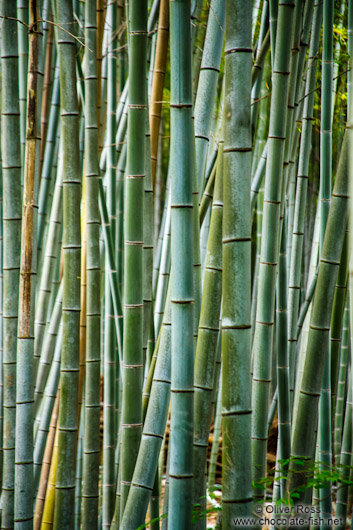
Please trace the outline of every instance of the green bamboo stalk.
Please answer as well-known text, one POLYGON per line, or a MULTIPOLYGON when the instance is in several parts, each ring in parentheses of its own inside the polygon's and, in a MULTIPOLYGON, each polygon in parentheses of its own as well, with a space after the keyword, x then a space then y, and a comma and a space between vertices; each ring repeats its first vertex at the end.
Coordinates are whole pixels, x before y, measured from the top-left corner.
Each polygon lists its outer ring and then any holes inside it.
MULTIPOLYGON (((168 530, 191 529, 193 463, 192 454, 193 428, 193 375, 194 353, 193 336, 194 332, 193 309, 194 296, 193 267, 193 213, 194 155, 192 116, 192 80, 191 63, 190 4, 189 0, 177 0, 170 3, 171 90, 171 161, 172 173, 171 196, 171 232, 172 292, 171 297, 172 315, 171 402, 170 464, 169 475, 168 520, 168 530), (182 247, 183 253, 179 254, 182 247)), ((197 229, 199 226, 198 217, 196 217, 197 229)))
POLYGON ((151 153, 151 137, 149 125, 148 112, 146 116, 145 154, 145 174, 144 197, 144 201, 143 205, 144 209, 144 232, 143 239, 144 243, 143 248, 143 267, 144 271, 143 280, 143 301, 144 305, 143 314, 143 356, 144 364, 148 370, 147 357, 147 353, 148 341, 151 328, 153 331, 153 249, 154 231, 153 220, 154 216, 153 203, 153 189, 152 176, 151 153))
POLYGON ((98 522, 98 498, 100 451, 100 301, 100 264, 99 241, 100 217, 98 198, 98 178, 99 174, 98 155, 98 118, 96 101, 97 93, 97 74, 96 47, 97 37, 96 4, 95 0, 87 0, 85 4, 85 42, 86 46, 85 61, 85 168, 86 190, 86 235, 87 239, 86 262, 87 285, 86 326, 85 406, 85 423, 83 449, 82 521, 82 528, 87 529, 97 528, 98 522))
POLYGON ((125 234, 124 257, 124 332, 123 355, 123 390, 121 448, 121 484, 120 513, 123 514, 136 461, 142 430, 142 416, 143 348, 143 214, 145 159, 146 88, 147 6, 143 0, 133 0, 129 7, 129 83, 127 167, 125 185, 125 213, 124 224, 125 234))
POLYGON ((34 491, 37 492, 40 478, 44 453, 51 420, 58 389, 60 374, 60 364, 62 341, 62 327, 60 327, 56 344, 54 356, 44 394, 43 405, 40 412, 38 431, 35 440, 33 454, 33 458, 34 468, 33 473, 34 487, 34 491))
MULTIPOLYGON (((115 434, 117 429, 114 409, 116 400, 115 387, 116 371, 120 369, 116 364, 115 347, 116 343, 114 329, 113 315, 114 311, 110 291, 109 274, 117 274, 113 272, 105 273, 105 313, 104 346, 104 391, 103 444, 102 509, 102 524, 103 528, 109 527, 113 516, 114 506, 114 456, 115 434)), ((116 114, 115 110, 116 100, 117 78, 116 80, 117 64, 114 49, 117 45, 117 20, 118 11, 116 2, 111 2, 107 9, 107 22, 109 26, 108 65, 108 74, 109 82, 107 88, 107 147, 106 151, 107 161, 107 181, 108 185, 107 196, 107 202, 110 212, 110 229, 114 237, 113 219, 115 212, 115 173, 114 169, 116 161, 116 150, 114 145, 116 114)), ((108 260, 106 259, 105 267, 108 268, 108 260)), ((119 271, 121 263, 116 263, 119 271)))
POLYGON ((46 242, 42 270, 36 304, 35 323, 34 356, 35 368, 35 374, 37 374, 39 361, 41 355, 44 337, 53 278, 55 270, 55 262, 61 256, 58 252, 58 241, 60 236, 62 219, 62 168, 60 163, 56 179, 56 182, 52 205, 46 242))
POLYGON ((347 384, 348 362, 349 325, 349 298, 347 297, 345 310, 344 313, 344 318, 341 348, 337 395, 335 411, 334 434, 333 448, 334 452, 336 466, 340 464, 340 460, 342 439, 343 426, 346 391, 347 384))
POLYGON ((29 15, 31 32, 29 38, 26 137, 24 178, 23 215, 24 221, 22 225, 21 244, 21 261, 20 278, 16 377, 17 382, 16 391, 16 435, 15 458, 15 527, 19 529, 33 528, 33 420, 34 388, 34 365, 33 361, 34 343, 34 304, 36 280, 37 246, 37 207, 38 196, 40 141, 39 137, 40 115, 38 104, 38 85, 39 35, 40 27, 38 23, 39 15, 37 0, 31 0, 29 6, 29 15))
POLYGON ((266 46, 266 36, 269 40, 269 5, 268 0, 264 0, 262 9, 260 29, 256 49, 256 56, 254 59, 254 67, 257 71, 257 78, 252 88, 251 99, 252 104, 251 111, 251 120, 252 134, 254 138, 259 107, 259 101, 262 86, 263 66, 258 59, 263 53, 262 49, 266 46))
POLYGON ((221 59, 223 47, 225 14, 225 0, 213 0, 210 5, 205 40, 198 84, 194 115, 196 160, 196 166, 199 195, 200 201, 203 193, 208 147, 211 128, 211 123, 213 104, 215 99, 221 59))
MULTIPOLYGON (((171 344, 171 312, 170 295, 168 295, 164 317, 160 335, 160 341, 149 401, 143 428, 141 443, 127 502, 121 523, 121 529, 127 530, 131 528, 135 528, 144 523, 145 517, 153 486, 158 465, 158 458, 163 439, 166 426, 169 408, 171 376, 171 360, 170 356, 171 344)), ((117 519, 115 514, 112 525, 112 530, 116 530, 119 528, 117 519)))
POLYGON ((28 14, 29 4, 29 0, 19 0, 17 3, 17 17, 22 23, 18 24, 18 39, 19 61, 19 96, 20 112, 21 142, 21 159, 24 167, 26 127, 27 90, 28 57, 28 48, 29 44, 28 35, 29 12, 28 14))
POLYGON ((340 457, 340 466, 343 466, 340 470, 340 480, 338 484, 336 507, 336 517, 341 520, 339 524, 335 525, 335 529, 343 530, 346 528, 347 516, 348 515, 347 510, 348 492, 349 488, 347 482, 350 478, 350 471, 352 463, 352 384, 352 373, 351 369, 348 378, 348 394, 346 404, 346 408, 343 433, 342 445, 340 457))
POLYGON ((77 448, 76 478, 75 493, 75 503, 74 526, 74 530, 81 530, 81 511, 82 489, 82 478, 83 456, 83 437, 84 421, 84 417, 85 407, 83 406, 81 410, 81 416, 79 434, 77 448))
MULTIPOLYGON (((298 359, 295 377, 295 390, 293 403, 292 424, 293 424, 297 413, 298 401, 305 362, 310 324, 312 309, 312 303, 309 301, 305 319, 303 320, 302 331, 300 338, 299 358, 298 359)), ((315 275, 316 279, 315 285, 316 285, 319 266, 318 265, 319 243, 320 221, 320 212, 319 208, 316 208, 315 222, 314 227, 313 240, 311 248, 310 264, 309 268, 308 281, 309 286, 306 295, 306 301, 309 300, 309 295, 308 291, 314 283, 315 275)))
MULTIPOLYGON (((200 513, 206 509, 206 464, 208 440, 212 417, 212 401, 214 388, 215 370, 219 329, 219 322, 222 286, 222 223, 223 203, 222 199, 223 191, 223 141, 220 145, 217 166, 217 172, 208 243, 204 277, 204 283, 197 343, 195 358, 194 393, 194 464, 193 495, 194 503, 200 504, 200 513)), ((197 528, 205 528, 206 520, 202 516, 197 522, 197 528)))
POLYGON ((76 87, 75 41, 72 34, 62 30, 61 26, 67 30, 73 28, 72 2, 68 0, 61 0, 56 3, 57 15, 55 22, 58 24, 57 41, 60 70, 60 87, 63 154, 63 233, 64 270, 63 275, 63 337, 61 371, 61 393, 58 424, 59 431, 58 442, 58 463, 56 481, 54 523, 54 530, 72 526, 74 509, 76 446, 78 419, 79 340, 80 320, 80 256, 81 248, 80 225, 80 204, 81 186, 78 118, 78 109, 76 87))
POLYGON ((251 285, 251 221, 250 198, 251 170, 251 132, 250 128, 251 72, 252 53, 251 46, 251 5, 237 0, 226 2, 225 57, 224 147, 224 186, 223 261, 222 296, 223 300, 222 321, 222 424, 223 432, 222 455, 222 523, 226 528, 230 528, 234 517, 250 515, 252 499, 250 468, 251 470, 251 408, 250 397, 251 323, 250 319, 251 285))
MULTIPOLYGON (((324 0, 323 11, 323 42, 322 65, 321 110, 320 143, 320 187, 319 191, 320 207, 320 251, 323 244, 331 198, 332 180, 332 102, 333 70, 333 24, 334 4, 333 0, 324 0)), ((320 471, 326 471, 331 469, 332 463, 331 409, 331 354, 329 340, 323 347, 325 354, 325 366, 319 405, 319 423, 318 421, 320 471)), ((327 486, 320 489, 320 509, 324 518, 328 519, 332 517, 332 500, 331 481, 327 486)), ((328 524, 323 528, 330 528, 333 526, 328 524)))
POLYGON ((151 152, 152 174, 152 183, 155 190, 157 158, 160 130, 160 122, 161 118, 163 93, 167 57, 169 34, 169 4, 167 0, 161 0, 160 4, 158 26, 155 58, 153 70, 153 76, 149 115, 151 134, 151 152))
POLYGON ((290 380, 291 402, 293 403, 294 382, 296 343, 297 345, 297 322, 299 309, 301 277, 301 267, 303 250, 304 234, 304 226, 308 185, 313 115, 315 78, 316 78, 317 58, 322 20, 322 3, 316 3, 314 9, 311 38, 309 52, 305 93, 309 95, 305 99, 302 120, 302 132, 300 146, 295 202, 292 241, 292 250, 290 263, 288 293, 288 345, 290 368, 290 380))
MULTIPOLYGON (((289 491, 295 490, 298 486, 306 484, 308 476, 305 472, 312 458, 314 430, 318 412, 318 402, 321 388, 323 373, 323 364, 320 360, 328 338, 334 291, 342 250, 344 235, 342 229, 345 225, 347 219, 348 189, 347 167, 348 149, 347 133, 341 152, 340 163, 336 177, 323 247, 320 260, 320 265, 311 319, 310 329, 304 369, 298 400, 298 410, 294 418, 291 456, 293 460, 290 465, 289 486, 289 491), (299 466, 296 462, 297 457, 304 462, 306 466, 299 466), (297 473, 299 467, 301 472, 297 473)), ((304 494, 300 492, 298 497, 302 499, 304 494)))
POLYGON ((331 323, 330 342, 331 364, 331 403, 332 415, 334 416, 337 385, 337 379, 339 367, 339 358, 341 342, 343 320, 345 305, 348 274, 348 253, 349 235, 347 231, 342 253, 341 262, 338 274, 337 283, 335 287, 335 291, 331 323))
POLYGON ((63 282, 61 282, 56 298, 54 307, 51 316, 50 321, 47 325, 47 329, 43 343, 43 351, 41 357, 36 380, 35 393, 35 414, 39 408, 44 389, 46 384, 47 378, 52 360, 58 333, 62 310, 63 282))
POLYGON ((164 233, 161 252, 160 264, 159 268, 158 281, 156 289, 154 311, 154 320, 155 334, 157 337, 162 323, 169 281, 170 273, 170 244, 171 232, 170 228, 171 222, 170 194, 168 194, 166 216, 164 228, 164 233))
MULTIPOLYGON (((288 342, 287 309, 287 294, 288 290, 287 277, 287 243, 286 245, 287 233, 286 220, 284 219, 283 224, 279 257, 276 300, 276 331, 277 353, 276 359, 278 398, 277 397, 278 415, 278 441, 276 459, 276 469, 279 468, 278 460, 287 460, 290 455, 290 446, 291 426, 290 403, 289 370, 288 342)), ((284 498, 286 484, 284 478, 280 482, 280 497, 284 498)), ((281 469, 280 474, 286 474, 287 466, 281 469)))
POLYGON ((217 462, 219 451, 219 444, 221 429, 222 413, 221 415, 222 403, 222 383, 220 383, 218 391, 217 404, 215 414, 213 434, 213 439, 211 451, 209 468, 208 473, 208 487, 210 491, 215 487, 216 481, 216 472, 217 462))
MULTIPOLYGON (((267 421, 273 345, 273 335, 276 269, 279 247, 280 219, 282 191, 284 149, 290 60, 291 38, 294 15, 294 1, 284 1, 278 7, 278 27, 275 56, 272 79, 271 114, 270 118, 263 216, 263 235, 261 243, 261 258, 259 270, 258 300, 257 304, 256 321, 253 347, 254 369, 252 391, 252 405, 254 410, 252 420, 252 431, 253 479, 255 483, 266 475, 267 421)), ((255 489, 255 497, 262 498, 264 494, 260 489, 255 489)))
MULTIPOLYGON (((16 345, 18 306, 21 232, 21 158, 18 74, 17 24, 14 20, 4 19, 2 23, 1 36, 1 134, 3 212, 2 213, 3 235, 3 293, 3 375, 4 387, 3 404, 5 429, 3 435, 2 504, 1 528, 10 529, 14 527, 14 485, 15 439, 16 375, 16 345)), ((15 3, 2 0, 0 7, 2 17, 16 18, 16 7, 15 3)))
POLYGON ((55 70, 55 76, 51 101, 47 135, 46 137, 44 155, 41 174, 39 196, 38 225, 38 249, 41 250, 43 241, 47 215, 50 203, 50 193, 52 181, 52 166, 55 159, 55 150, 57 142, 57 136, 60 111, 60 88, 59 69, 58 60, 55 70))

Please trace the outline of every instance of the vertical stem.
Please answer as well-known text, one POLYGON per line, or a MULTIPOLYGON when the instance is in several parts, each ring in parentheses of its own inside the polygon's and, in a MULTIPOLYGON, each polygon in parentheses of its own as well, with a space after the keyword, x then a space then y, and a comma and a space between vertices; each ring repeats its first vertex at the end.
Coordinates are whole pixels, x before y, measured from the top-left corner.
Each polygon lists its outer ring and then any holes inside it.
POLYGON ((122 419, 121 471, 121 505, 120 514, 123 514, 132 478, 140 442, 142 427, 143 342, 143 212, 144 190, 145 160, 146 87, 147 3, 143 0, 132 0, 129 6, 129 87, 127 167, 125 185, 125 206, 124 225, 125 229, 124 268, 125 273, 124 284, 123 390, 122 419))
MULTIPOLYGON (((14 20, 3 19, 1 30, 1 150, 2 154, 3 232, 3 353, 4 409, 4 423, 7 427, 4 431, 3 443, 2 506, 1 528, 13 528, 14 508, 14 473, 15 451, 16 371, 16 342, 18 307, 21 229, 21 162, 20 139, 20 117, 19 110, 17 24, 14 20)), ((0 8, 2 16, 16 18, 16 3, 2 0, 0 8)))
POLYGON ((222 425, 223 433, 222 456, 222 523, 225 528, 231 528, 234 517, 250 515, 252 501, 251 478, 251 405, 250 399, 251 319, 250 309, 251 295, 251 220, 250 197, 251 171, 251 129, 250 124, 251 78, 252 51, 251 46, 251 2, 244 3, 240 0, 227 0, 226 6, 224 134, 223 241, 223 269, 222 350, 223 355, 222 370, 222 425))
POLYGON ((57 0, 57 40, 60 69, 60 87, 63 154, 63 250, 64 254, 63 273, 63 335, 61 373, 61 391, 58 426, 58 459, 56 483, 54 525, 55 530, 72 527, 74 510, 76 446, 78 418, 79 346, 80 318, 80 257, 81 245, 80 222, 80 205, 81 191, 78 112, 76 85, 76 75, 75 40, 71 34, 74 27, 72 0, 57 0))
POLYGON ((15 528, 22 529, 31 529, 33 522, 33 415, 34 396, 34 365, 33 361, 34 347, 34 309, 37 251, 37 206, 38 196, 40 140, 39 142, 40 112, 38 105, 38 71, 39 45, 38 4, 36 0, 31 0, 29 7, 29 48, 26 133, 22 232, 21 241, 21 260, 19 302, 17 353, 16 421, 15 476, 15 528))
POLYGON ((172 315, 171 405, 171 421, 168 524, 170 530, 186 530, 191 528, 192 490, 193 468, 192 455, 193 433, 193 369, 194 359, 193 336, 193 235, 192 231, 193 221, 193 176, 191 172, 194 154, 192 116, 192 82, 191 59, 190 0, 175 0, 170 3, 171 95, 170 113, 171 119, 171 165, 172 169, 171 200, 171 231, 172 293, 171 297, 172 315))
POLYGON ((85 4, 85 41, 86 45, 85 76, 85 163, 86 195, 86 235, 87 239, 86 254, 86 275, 87 284, 86 291, 87 295, 86 308, 86 358, 85 381, 85 421, 83 451, 82 524, 84 529, 92 529, 97 527, 98 517, 98 491, 100 447, 100 279, 99 231, 100 227, 100 215, 98 201, 98 130, 96 97, 97 89, 96 32, 97 34, 95 0, 87 0, 85 4))

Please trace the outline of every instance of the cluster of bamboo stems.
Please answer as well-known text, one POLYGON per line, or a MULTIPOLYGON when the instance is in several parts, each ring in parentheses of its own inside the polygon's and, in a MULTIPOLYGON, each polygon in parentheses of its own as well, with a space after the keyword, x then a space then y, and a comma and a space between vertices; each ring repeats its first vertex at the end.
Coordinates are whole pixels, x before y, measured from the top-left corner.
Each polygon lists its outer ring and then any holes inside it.
POLYGON ((0 0, 1 152, 0 292, 0 527, 5 530, 123 529, 206 530, 211 492, 222 492, 210 505, 222 513, 218 525, 230 530, 236 518, 253 516, 253 505, 264 502, 316 504, 326 521, 320 528, 333 528, 332 516, 339 517, 342 530, 352 521, 353 487, 352 383, 353 267, 350 185, 353 181, 353 0, 93 0, 0 0), (268 435, 276 437, 275 465, 269 470, 268 435))

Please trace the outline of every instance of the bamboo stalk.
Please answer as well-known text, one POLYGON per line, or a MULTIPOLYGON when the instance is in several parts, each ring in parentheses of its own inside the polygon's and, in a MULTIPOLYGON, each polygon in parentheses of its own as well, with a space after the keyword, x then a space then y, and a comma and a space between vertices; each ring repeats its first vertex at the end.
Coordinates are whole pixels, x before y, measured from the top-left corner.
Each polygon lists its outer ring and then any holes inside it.
POLYGON ((223 261, 222 294, 223 301, 222 316, 222 425, 223 432, 222 453, 222 523, 226 528, 230 528, 234 517, 250 515, 252 502, 251 478, 248 471, 251 467, 251 405, 250 401, 251 319, 250 309, 251 295, 251 222, 250 195, 251 173, 251 131, 250 127, 251 73, 252 54, 251 43, 251 5, 236 0, 226 2, 225 67, 224 139, 224 214, 222 240, 223 244, 223 261), (235 378, 239 383, 234 385, 235 378))
POLYGON ((170 3, 171 92, 171 156, 172 174, 171 197, 171 247, 172 281, 171 306, 172 314, 171 407, 171 424, 168 513, 168 529, 178 530, 191 528, 193 465, 192 453, 193 431, 193 375, 194 353, 193 336, 194 332, 193 313, 194 292, 193 277, 193 233, 191 228, 193 224, 193 184, 194 156, 192 114, 192 90, 190 16, 190 0, 179 0, 170 3), (179 255, 182 247, 184 252, 179 255))
POLYGON ((152 184, 154 190, 155 184, 157 157, 159 138, 160 124, 164 83, 167 58, 169 34, 169 4, 168 0, 160 0, 158 27, 155 60, 153 70, 153 76, 151 97, 149 113, 149 117, 151 134, 151 151, 152 173, 152 184))
POLYGON ((31 0, 29 4, 29 13, 30 23, 27 101, 26 139, 23 206, 23 219, 21 241, 21 261, 20 278, 16 378, 17 382, 16 391, 16 435, 15 458, 15 528, 31 529, 33 524, 33 428, 34 382, 34 364, 33 360, 34 346, 34 302, 36 281, 37 245, 37 210, 39 175, 40 140, 39 135, 40 115, 38 105, 38 82, 39 44, 38 4, 35 0, 31 0))
MULTIPOLYGON (((288 485, 289 491, 294 491, 301 485, 305 486, 309 473, 305 473, 310 463, 312 456, 314 430, 318 412, 318 402, 321 388, 323 372, 323 363, 319 362, 324 347, 328 338, 334 291, 342 249, 344 234, 341 227, 345 225, 347 219, 348 199, 348 178, 347 173, 348 143, 347 136, 342 147, 339 167, 337 172, 321 257, 315 297, 313 306, 305 365, 298 400, 298 411, 294 418, 291 455, 292 459, 288 485), (300 474, 296 463, 297 457, 306 464, 300 467, 300 474)), ((299 492, 299 503, 304 494, 299 492)))
POLYGON ((124 257, 124 296, 123 389, 121 447, 121 486, 120 513, 123 514, 136 461, 142 430, 142 414, 143 352, 143 212, 145 163, 146 85, 147 4, 142 0, 133 0, 129 7, 129 84, 127 167, 125 185, 125 211, 124 224, 125 234, 124 257))
MULTIPOLYGON (((3 360, 3 379, 4 383, 3 398, 4 430, 2 443, 3 451, 2 488, 2 509, 1 528, 13 528, 14 520, 14 488, 16 384, 16 344, 19 288, 20 254, 21 232, 21 158, 18 69, 17 23, 9 18, 2 20, 1 35, 1 137, 3 210, 2 208, 3 251, 3 360)), ((16 4, 2 0, 0 7, 1 16, 6 17, 16 18, 16 4)))
POLYGON ((72 525, 74 507, 76 444, 78 421, 79 334, 80 312, 80 250, 81 246, 80 229, 80 198, 81 192, 77 95, 76 90, 76 68, 74 39, 72 35, 60 29, 61 25, 66 29, 73 29, 72 1, 68 0, 59 0, 57 4, 57 16, 56 21, 59 25, 57 39, 60 73, 61 118, 62 126, 63 156, 63 246, 64 255, 63 288, 63 338, 61 372, 61 396, 59 408, 58 433, 57 468, 55 500, 54 528, 58 530, 72 525))
MULTIPOLYGON (((267 421, 273 347, 273 338, 276 270, 279 250, 280 220, 283 178, 283 159, 284 155, 288 90, 291 43, 291 39, 287 36, 292 34, 295 2, 288 0, 278 5, 278 25, 272 81, 271 114, 270 118, 263 212, 263 223, 261 247, 261 257, 259 271, 258 298, 253 348, 254 369, 252 391, 252 404, 254 412, 252 418, 252 431, 253 479, 255 483, 266 476, 267 421)), ((255 487, 254 492, 255 498, 263 499, 263 491, 255 487)))
POLYGON ((98 200, 98 128, 96 99, 97 89, 96 36, 97 30, 96 23, 95 0, 88 0, 85 5, 85 42, 87 47, 85 69, 85 141, 86 219, 86 227, 87 247, 86 253, 87 289, 87 302, 86 311, 87 317, 85 387, 85 422, 83 456, 82 518, 82 527, 90 530, 98 526, 98 495, 100 444, 100 267, 99 240, 100 218, 98 200))

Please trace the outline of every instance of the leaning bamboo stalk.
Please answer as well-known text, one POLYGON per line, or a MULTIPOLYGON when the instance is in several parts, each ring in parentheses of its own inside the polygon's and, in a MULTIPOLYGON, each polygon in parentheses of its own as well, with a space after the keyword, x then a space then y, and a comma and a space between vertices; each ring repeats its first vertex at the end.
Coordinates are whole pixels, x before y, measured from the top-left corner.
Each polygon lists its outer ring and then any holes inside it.
MULTIPOLYGON (((14 508, 14 487, 16 380, 16 345, 19 283, 21 228, 21 157, 18 79, 18 63, 17 24, 14 20, 3 19, 1 29, 1 143, 2 165, 2 187, 3 207, 2 214, 3 236, 3 293, 3 372, 4 390, 3 399, 4 423, 7 427, 4 431, 4 436, 2 441, 3 451, 2 488, 2 528, 13 528, 14 508)), ((16 4, 3 0, 0 7, 2 16, 16 19, 16 4)))
POLYGON ((201 199, 204 186, 204 180, 211 127, 211 122, 213 106, 216 94, 221 58, 223 48, 225 13, 225 0, 212 0, 210 7, 203 53, 198 84, 194 115, 196 160, 196 166, 199 197, 201 199))
POLYGON ((335 290, 331 323, 330 344, 331 380, 331 403, 333 420, 332 421, 332 426, 334 422, 335 400, 336 399, 337 381, 341 343, 343 321, 347 289, 348 269, 348 263, 349 251, 348 247, 349 241, 349 233, 347 232, 342 252, 341 262, 336 285, 335 290))
POLYGON ((97 88, 96 37, 97 29, 96 25, 95 0, 87 0, 85 6, 85 42, 87 46, 85 68, 85 141, 86 221, 86 235, 87 239, 86 248, 87 300, 86 310, 87 330, 86 334, 85 403, 85 421, 83 457, 82 520, 83 528, 93 528, 97 525, 98 517, 98 491, 99 469, 100 433, 100 285, 100 265, 99 242, 100 217, 98 201, 98 128, 96 98, 97 88))
POLYGON ((63 284, 61 282, 49 323, 47 323, 47 328, 43 344, 43 349, 40 361, 36 380, 35 393, 35 413, 39 408, 42 397, 53 356, 58 333, 62 310, 62 304, 63 284))
POLYGON ((340 464, 341 451, 343 424, 345 409, 345 404, 348 369, 348 354, 349 332, 349 296, 347 296, 346 305, 344 313, 344 320, 343 324, 339 371, 337 395, 336 401, 334 425, 334 430, 333 445, 336 467, 340 464))
POLYGON ((58 143, 57 135, 60 112, 60 86, 58 61, 57 61, 51 101, 47 133, 40 181, 39 200, 38 223, 38 247, 40 252, 42 246, 47 217, 50 207, 50 192, 52 187, 53 177, 53 173, 52 169, 55 162, 55 150, 58 143))
MULTIPOLYGON (((212 399, 214 391, 215 370, 219 329, 219 320, 222 286, 222 225, 223 203, 223 145, 221 145, 218 152, 217 172, 211 218, 204 277, 204 283, 197 344, 195 358, 195 365, 194 388, 195 393, 194 404, 194 416, 195 420, 194 431, 194 475, 193 494, 194 502, 199 503, 201 512, 205 509, 206 495, 206 463, 209 433, 212 417, 212 399)), ((202 518, 197 521, 198 528, 204 526, 206 518, 202 518)))
MULTIPOLYGON (((127 530, 137 527, 144 523, 158 465, 158 460, 167 422, 170 399, 171 367, 171 313, 170 294, 168 294, 162 327, 160 334, 160 341, 149 401, 143 428, 141 443, 128 498, 121 523, 121 530, 127 530), (150 463, 146 469, 146 461, 150 463)), ((118 522, 115 515, 112 525, 112 530, 119 529, 118 522)))
POLYGON ((62 212, 62 169, 59 165, 56 184, 54 193, 46 243, 41 277, 39 284, 39 288, 36 305, 35 324, 34 355, 35 367, 35 375, 37 374, 39 361, 41 355, 43 342, 44 338, 53 277, 55 270, 55 260, 59 259, 57 251, 59 236, 61 230, 62 212))
POLYGON ((46 492, 52 458, 58 413, 59 405, 59 394, 58 392, 56 399, 50 423, 49 431, 46 443, 42 464, 39 489, 37 494, 35 506, 33 526, 34 530, 39 530, 41 527, 44 504, 46 496, 46 492))
MULTIPOLYGON (((348 139, 346 134, 340 157, 340 164, 337 172, 321 257, 315 297, 313 306, 305 365, 299 394, 297 414, 294 418, 291 455, 292 461, 290 466, 289 491, 297 490, 298 486, 305 485, 308 478, 306 471, 312 457, 314 431, 318 413, 318 404, 321 388, 323 372, 323 364, 321 360, 322 351, 327 343, 328 338, 334 291, 341 255, 344 237, 344 232, 341 227, 346 225, 348 208, 348 174, 347 170, 348 156, 348 139), (297 457, 305 463, 305 467, 296 465, 297 457), (301 472, 297 473, 299 467, 301 472)), ((300 500, 304 494, 299 492, 300 500)))
POLYGON ((40 142, 39 135, 40 115, 38 105, 38 76, 39 42, 38 5, 36 0, 31 0, 29 6, 30 25, 29 46, 26 135, 23 210, 23 219, 21 241, 21 256, 17 350, 16 391, 16 405, 15 490, 15 523, 17 528, 32 529, 33 517, 33 417, 34 393, 34 363, 33 359, 34 347, 34 305, 36 278, 37 248, 37 204, 38 198, 40 142))
POLYGON ((34 490, 37 491, 41 473, 43 457, 45 450, 47 438, 50 428, 50 423, 52 415, 55 399, 57 395, 60 375, 60 364, 62 341, 62 329, 61 327, 58 337, 50 373, 46 387, 43 403, 40 413, 38 430, 36 434, 33 453, 34 465, 34 490))
POLYGON ((350 478, 350 471, 352 463, 352 369, 348 376, 348 394, 346 404, 346 408, 343 433, 342 446, 340 456, 340 464, 342 467, 342 475, 340 478, 339 487, 337 493, 336 516, 340 521, 339 525, 335 525, 335 529, 339 530, 343 530, 346 528, 347 512, 347 506, 349 485, 347 483, 350 478))
POLYGON ((63 153, 63 230, 64 269, 63 306, 63 337, 61 371, 61 394, 58 425, 58 458, 55 499, 54 528, 58 530, 72 525, 74 502, 76 446, 78 419, 79 333, 80 303, 80 250, 81 246, 80 227, 80 200, 81 190, 79 145, 78 112, 76 85, 75 41, 72 35, 60 29, 60 27, 73 28, 72 2, 68 0, 58 0, 57 5, 57 41, 60 70, 60 86, 63 153))

